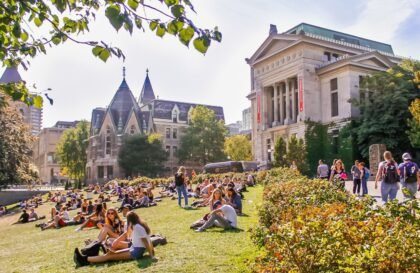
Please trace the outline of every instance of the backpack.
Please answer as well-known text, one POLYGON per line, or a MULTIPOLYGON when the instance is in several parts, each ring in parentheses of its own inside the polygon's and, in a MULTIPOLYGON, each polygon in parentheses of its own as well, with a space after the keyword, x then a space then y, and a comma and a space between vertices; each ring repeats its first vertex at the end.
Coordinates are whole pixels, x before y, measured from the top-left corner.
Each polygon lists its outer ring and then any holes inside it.
POLYGON ((183 174, 180 174, 176 173, 175 176, 175 185, 178 186, 183 186, 184 184, 183 174))
POLYGON ((370 171, 366 168, 364 168, 364 179, 367 180, 370 178, 370 171))
POLYGON ((383 181, 386 183, 397 183, 398 181, 397 166, 396 168, 395 163, 396 162, 392 161, 389 163, 385 161, 384 163, 383 172, 383 181))
POLYGON ((95 240, 84 247, 81 251, 82 254, 88 256, 98 256, 101 249, 105 254, 105 248, 99 240, 95 240))
POLYGON ((405 162, 403 166, 404 170, 404 181, 407 183, 413 183, 417 182, 417 171, 418 171, 415 164, 411 162, 407 162, 406 164, 405 162))

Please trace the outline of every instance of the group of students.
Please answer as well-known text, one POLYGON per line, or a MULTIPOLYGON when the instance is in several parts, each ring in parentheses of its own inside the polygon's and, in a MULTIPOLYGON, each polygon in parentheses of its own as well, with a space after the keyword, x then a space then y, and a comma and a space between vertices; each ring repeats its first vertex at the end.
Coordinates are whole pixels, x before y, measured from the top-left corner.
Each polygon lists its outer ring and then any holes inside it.
MULTIPOLYGON (((420 189, 420 173, 418 165, 412 161, 412 156, 408 153, 404 153, 402 156, 402 161, 399 165, 394 159, 390 151, 386 151, 383 156, 385 161, 380 162, 378 166, 378 170, 375 177, 375 189, 378 188, 378 182, 381 181, 381 198, 384 204, 389 200, 394 200, 396 197, 401 184, 403 190, 403 194, 405 199, 415 198, 418 190, 420 189)), ((327 179, 341 188, 344 189, 346 180, 348 179, 342 160, 334 160, 332 167, 330 168, 320 159, 317 172, 318 179, 327 179)), ((366 166, 364 162, 359 162, 357 159, 351 169, 351 173, 353 177, 353 194, 359 195, 362 190, 362 197, 369 193, 368 192, 367 183, 371 174, 370 170, 366 166)))

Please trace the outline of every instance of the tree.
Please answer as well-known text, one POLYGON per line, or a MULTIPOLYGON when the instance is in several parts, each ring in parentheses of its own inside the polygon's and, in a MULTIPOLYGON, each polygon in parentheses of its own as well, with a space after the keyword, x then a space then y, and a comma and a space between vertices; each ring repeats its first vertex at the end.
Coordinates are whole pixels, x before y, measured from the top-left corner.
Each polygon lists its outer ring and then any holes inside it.
POLYGON ((120 166, 125 172, 126 176, 136 176, 141 175, 143 176, 154 177, 164 171, 163 162, 167 160, 167 154, 162 145, 161 136, 158 134, 152 134, 148 136, 136 134, 138 135, 127 136, 123 143, 119 153, 118 162, 120 166))
POLYGON ((286 156, 286 161, 288 165, 292 164, 292 161, 295 161, 298 169, 301 173, 305 174, 308 172, 308 168, 306 150, 305 145, 303 139, 299 139, 295 136, 293 136, 289 138, 287 147, 288 149, 286 156))
POLYGON ((6 187, 11 184, 28 183, 37 179, 36 172, 33 171, 30 162, 30 157, 31 145, 34 140, 23 121, 22 116, 16 109, 10 106, 6 106, 4 107, 0 107, 0 189, 6 187))
POLYGON ((352 103, 360 108, 361 113, 360 117, 356 120, 354 130, 357 140, 357 144, 363 157, 367 158, 369 155, 369 145, 377 143, 381 143, 386 145, 387 149, 391 150, 396 158, 401 156, 403 152, 410 151, 411 147, 409 139, 406 133, 408 129, 407 121, 411 115, 408 108, 412 101, 420 95, 420 87, 415 78, 420 71, 420 62, 412 60, 404 60, 401 64, 384 72, 378 72, 364 78, 361 85, 361 91, 360 100, 353 100, 352 103))
POLYGON ((223 151, 225 137, 227 133, 227 130, 224 124, 223 120, 217 120, 214 111, 204 106, 196 106, 191 113, 191 122, 184 135, 181 140, 181 145, 178 153, 178 157, 181 163, 188 160, 196 162, 202 165, 204 165, 209 162, 215 162, 225 160, 226 157, 223 151))
POLYGON ((305 142, 307 154, 307 160, 309 169, 308 171, 309 175, 316 175, 317 171, 318 162, 320 159, 324 160, 327 164, 332 161, 333 157, 332 152, 332 141, 331 137, 328 132, 329 128, 332 124, 324 124, 317 122, 308 120, 304 123, 306 124, 305 137, 305 142))
POLYGON ((276 142, 275 144, 274 151, 274 166, 277 167, 284 167, 288 166, 288 163, 286 158, 287 152, 287 150, 286 143, 282 137, 279 137, 276 142))
MULTIPOLYGON (((414 148, 420 148, 420 99, 416 98, 411 104, 409 108, 409 110, 412 116, 412 119, 408 120, 409 129, 408 134, 411 144, 414 148)), ((420 71, 419 73, 419 78, 420 76, 420 71)), ((419 81, 420 83, 420 78, 419 81)))
POLYGON ((88 145, 89 131, 90 123, 84 120, 79 122, 75 128, 71 128, 64 131, 57 145, 56 150, 60 165, 62 168, 66 168, 69 178, 76 180, 76 188, 81 188, 82 184, 82 181, 85 177, 85 171, 87 160, 87 156, 86 152, 88 145))
POLYGON ((249 139, 244 135, 233 135, 235 136, 226 137, 224 144, 224 151, 227 157, 228 156, 231 160, 238 161, 248 161, 252 160, 251 143, 249 139))
MULTIPOLYGON (((69 41, 78 44, 84 45, 91 48, 93 55, 105 62, 111 55, 121 58, 126 58, 120 49, 102 41, 87 41, 76 38, 78 35, 89 31, 97 15, 103 15, 108 19, 111 26, 117 31, 127 31, 131 35, 136 27, 140 32, 149 29, 159 37, 163 37, 167 33, 177 37, 181 43, 188 47, 192 40, 195 49, 204 54, 209 47, 212 41, 221 42, 222 36, 217 27, 212 30, 200 28, 190 19, 187 12, 196 12, 190 0, 153 0, 149 1, 137 0, 53 0, 49 1, 39 0, 1 0, 0 5, 0 61, 7 66, 16 66, 21 64, 26 70, 29 64, 29 59, 35 57, 41 53, 46 54, 49 47, 56 46, 69 41), (42 27, 42 31, 37 32, 33 30, 42 27)), ((3 92, 7 93, 15 100, 21 100, 31 105, 38 102, 42 103, 42 98, 38 95, 30 95, 24 84, 12 84, 2 88, 3 92)))

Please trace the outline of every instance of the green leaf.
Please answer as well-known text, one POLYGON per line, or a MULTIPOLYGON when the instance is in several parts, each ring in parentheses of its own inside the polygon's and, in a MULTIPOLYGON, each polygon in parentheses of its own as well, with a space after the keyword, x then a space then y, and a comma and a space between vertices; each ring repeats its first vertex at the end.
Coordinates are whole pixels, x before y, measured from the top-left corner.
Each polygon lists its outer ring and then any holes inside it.
POLYGON ((57 45, 61 42, 61 38, 57 36, 56 36, 52 38, 52 42, 56 45, 57 45))
POLYGON ((34 21, 35 25, 38 27, 42 25, 42 22, 40 18, 36 17, 35 16, 34 21))
POLYGON ((92 52, 94 56, 98 56, 104 49, 104 47, 100 46, 95 46, 92 50, 92 52))
POLYGON ((178 35, 179 39, 184 45, 188 46, 189 44, 189 43, 194 35, 194 29, 190 26, 187 27, 187 28, 180 30, 178 35))
POLYGON ((37 108, 41 108, 43 104, 43 98, 41 96, 37 95, 38 96, 34 96, 33 99, 33 105, 37 108))
POLYGON ((122 26, 124 22, 124 18, 120 13, 120 7, 117 5, 111 5, 109 6, 108 6, 105 12, 106 17, 108 18, 112 26, 118 31, 122 26))
POLYGON ((171 8, 172 15, 173 14, 176 18, 180 17, 184 14, 185 10, 184 6, 180 5, 176 5, 171 8))
POLYGON ((165 0, 165 2, 164 0, 165 4, 169 7, 175 5, 179 3, 179 0, 165 0))
POLYGON ((210 44, 210 40, 206 37, 204 36, 202 37, 201 37, 194 39, 193 44, 195 48, 195 49, 204 54, 206 53, 210 44))
POLYGON ((135 12, 136 10, 137 9, 139 5, 138 1, 134 0, 128 0, 127 5, 128 3, 128 6, 134 10, 135 12))
POLYGON ((99 57, 102 61, 106 62, 109 57, 110 57, 110 53, 108 49, 104 49, 100 52, 99 57))
POLYGON ((154 20, 150 22, 149 25, 150 28, 153 32, 155 30, 158 24, 159 23, 155 20, 154 20))
POLYGON ((142 20, 138 18, 135 18, 135 23, 138 29, 141 29, 142 27, 142 20))
POLYGON ((165 35, 166 31, 165 25, 161 23, 162 24, 159 24, 156 31, 156 35, 160 37, 163 37, 165 35))
POLYGON ((216 30, 215 32, 214 30, 214 38, 217 42, 221 42, 222 38, 222 33, 216 30))
POLYGON ((21 24, 15 23, 13 27, 13 28, 12 32, 15 37, 17 38, 21 37, 21 33, 22 33, 20 25, 21 24))
POLYGON ((170 21, 172 22, 168 23, 167 28, 168 33, 172 34, 174 35, 178 33, 178 29, 176 23, 174 21, 170 21))
POLYGON ((28 40, 28 36, 27 32, 23 31, 20 36, 21 40, 25 42, 28 40))

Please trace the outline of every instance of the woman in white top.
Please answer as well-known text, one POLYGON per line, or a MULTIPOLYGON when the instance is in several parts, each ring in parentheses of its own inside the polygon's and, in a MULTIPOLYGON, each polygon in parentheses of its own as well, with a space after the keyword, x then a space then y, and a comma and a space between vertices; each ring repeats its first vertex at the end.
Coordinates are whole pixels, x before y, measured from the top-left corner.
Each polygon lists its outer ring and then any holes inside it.
POLYGON ((110 250, 104 255, 100 256, 93 256, 89 257, 81 254, 78 248, 75 249, 74 255, 74 259, 75 263, 79 266, 83 266, 92 263, 101 263, 109 261, 129 260, 136 259, 140 259, 143 255, 146 250, 147 250, 151 258, 155 260, 153 246, 150 239, 150 229, 146 223, 140 219, 140 218, 133 210, 127 214, 128 231, 121 236, 127 237, 127 232, 131 233, 132 243, 129 248, 116 251, 110 250))

